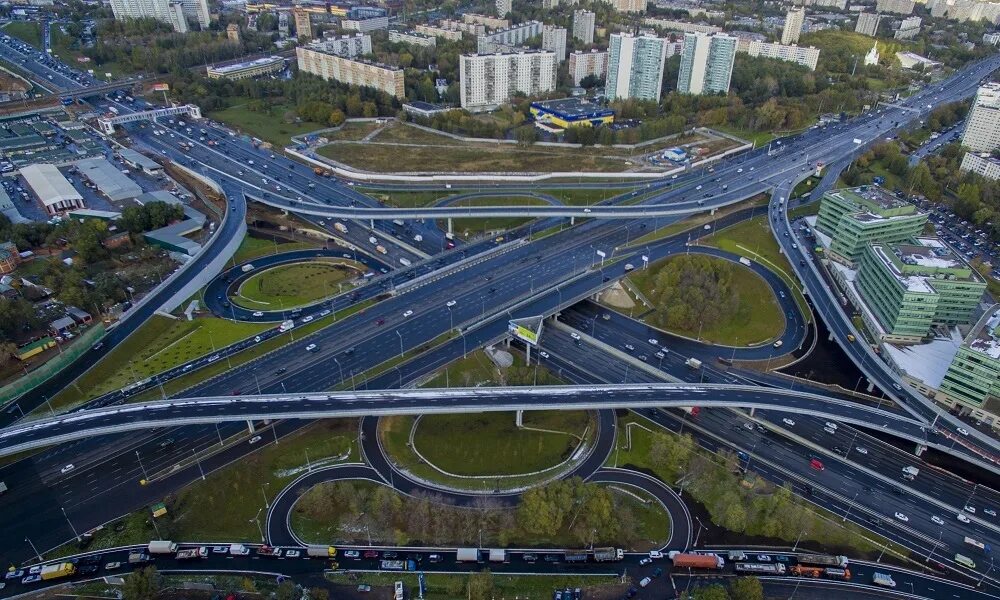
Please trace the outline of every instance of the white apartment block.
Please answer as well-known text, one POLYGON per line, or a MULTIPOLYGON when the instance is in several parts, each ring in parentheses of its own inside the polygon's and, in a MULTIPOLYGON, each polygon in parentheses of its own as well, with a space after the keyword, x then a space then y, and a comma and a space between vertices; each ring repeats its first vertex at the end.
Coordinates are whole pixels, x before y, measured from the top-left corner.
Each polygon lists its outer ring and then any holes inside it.
POLYGON ((971 152, 967 152, 964 156, 959 170, 966 171, 970 171, 988 179, 995 180, 1000 180, 1000 160, 996 159, 985 153, 979 154, 971 152))
POLYGON ((553 9, 557 8, 559 4, 559 0, 542 0, 541 5, 542 9, 553 9))
POLYGON ((971 0, 928 0, 927 5, 931 12, 931 16, 939 18, 943 17, 960 21, 975 21, 986 20, 996 25, 1000 21, 1000 2, 995 2, 971 0))
POLYGON ((991 153, 1000 146, 1000 84, 994 83, 989 83, 980 87, 974 100, 973 105, 967 117, 964 131, 962 137, 962 145, 974 152, 983 153, 991 153))
POLYGON ((792 4, 802 6, 811 6, 833 8, 840 10, 846 10, 847 6, 847 0, 792 0, 792 4))
POLYGON ((573 28, 572 32, 573 38, 580 41, 585 44, 591 44, 594 42, 595 22, 595 13, 587 10, 580 9, 573 12, 573 28))
POLYGON ((424 47, 436 47, 436 37, 412 31, 407 31, 389 30, 389 41, 395 43, 403 43, 415 46, 424 47))
POLYGON ((550 25, 544 25, 542 32, 542 49, 553 51, 558 62, 566 61, 567 41, 567 29, 550 25))
POLYGON ((183 33, 189 31, 183 5, 179 2, 167 0, 111 0, 112 11, 116 19, 129 19, 152 18, 171 25, 176 32, 183 33))
POLYGON ((649 17, 642 20, 643 24, 667 30, 679 31, 687 33, 701 33, 708 34, 719 33, 723 31, 721 27, 691 23, 684 21, 649 17))
POLYGON ((557 60, 553 51, 542 51, 522 52, 507 54, 465 54, 460 57, 460 96, 462 108, 470 110, 490 110, 508 102, 514 93, 520 92, 530 96, 555 90, 557 60))
POLYGON ((796 63, 807 67, 811 70, 816 70, 820 50, 813 47, 802 47, 795 45, 786 45, 752 40, 746 46, 746 53, 752 57, 759 57, 772 58, 796 63))
POLYGON ((913 16, 912 17, 908 17, 902 21, 899 27, 894 34, 894 39, 905 40, 912 39, 920 32, 922 21, 921 17, 913 16))
POLYGON ((691 94, 727 93, 731 82, 731 77, 738 41, 736 37, 723 34, 686 33, 684 37, 684 46, 678 75, 677 92, 691 94))
POLYGON ((542 23, 538 21, 529 21, 504 30, 500 30, 490 33, 477 36, 477 53, 482 54, 491 53, 497 51, 498 47, 504 46, 509 47, 521 45, 528 39, 542 34, 542 23))
POLYGON ((440 37, 447 40, 454 41, 461 40, 463 37, 463 32, 430 25, 416 25, 414 29, 417 33, 434 37, 440 37))
POLYGON ((298 68, 302 71, 319 76, 324 79, 361 87, 371 87, 400 99, 404 98, 404 74, 401 68, 354 59, 345 58, 308 47, 297 47, 296 52, 298 68))
POLYGON ((903 15, 908 15, 912 14, 915 6, 914 0, 876 0, 876 11, 880 13, 891 13, 903 15))
POLYGON ((512 23, 507 19, 472 13, 466 13, 462 15, 462 21, 467 24, 480 24, 491 29, 508 29, 512 23))
POLYGON ((443 19, 438 23, 438 27, 449 30, 462 32, 473 35, 482 35, 486 33, 486 26, 480 23, 468 23, 459 20, 443 19))
POLYGON ((805 9, 801 7, 791 9, 787 12, 781 38, 781 44, 788 45, 797 43, 801 34, 803 25, 805 18, 805 9))
POLYGON ((606 96, 611 99, 625 99, 634 98, 644 100, 659 100, 661 91, 665 59, 669 40, 652 36, 633 36, 629 34, 611 34, 608 56, 608 74, 606 84, 606 96))
POLYGON ((873 37, 875 36, 881 19, 881 15, 874 13, 869 13, 861 12, 859 14, 855 29, 856 33, 873 37))
POLYGON ((645 12, 647 5, 647 0, 603 0, 610 5, 618 12, 645 12))
POLYGON ((512 0, 496 0, 495 4, 498 16, 502 18, 507 16, 512 10, 512 0))
POLYGON ((1000 44, 1000 32, 993 32, 991 33, 985 33, 982 38, 983 43, 985 43, 996 46, 996 45, 1000 44))
POLYGON ((593 50, 589 52, 576 51, 569 55, 569 73, 572 77, 574 86, 579 86, 582 80, 591 75, 595 76, 603 81, 607 78, 608 56, 608 51, 601 51, 593 50))
POLYGON ((358 33, 354 35, 345 35, 340 37, 326 38, 312 42, 307 46, 311 49, 336 55, 349 58, 366 55, 372 53, 372 44, 371 35, 364 33, 358 33))
POLYGON ((389 16, 382 16, 380 17, 373 17, 361 19, 342 19, 341 23, 342 29, 357 31, 363 33, 379 30, 388 29, 389 25, 389 16))
POLYGON ((182 7, 182 11, 187 19, 197 22, 202 30, 208 29, 210 23, 210 15, 207 0, 180 0, 182 7))

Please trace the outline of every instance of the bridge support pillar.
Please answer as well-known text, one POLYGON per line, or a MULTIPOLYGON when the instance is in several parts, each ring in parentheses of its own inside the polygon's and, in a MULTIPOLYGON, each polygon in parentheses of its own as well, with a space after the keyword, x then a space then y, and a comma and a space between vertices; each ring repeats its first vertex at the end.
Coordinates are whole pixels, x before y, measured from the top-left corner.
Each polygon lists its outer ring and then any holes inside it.
POLYGON ((251 434, 255 433, 255 428, 253 422, 249 419, 247 422, 249 433, 251 434))
POLYGON ((920 457, 927 448, 925 445, 917 443, 915 450, 915 456, 920 457))
POLYGON ((453 218, 449 217, 447 220, 447 232, 450 233, 454 233, 453 228, 453 218))
POLYGON ((571 226, 575 225, 575 217, 571 217, 571 226))
POLYGON ((833 341, 834 339, 834 335, 832 331, 830 331, 828 335, 828 341, 833 341))
POLYGON ((531 349, 532 345, 530 343, 526 343, 525 345, 526 349, 526 366, 530 366, 531 364, 531 349))
POLYGON ((715 215, 717 209, 718 208, 714 207, 710 209, 710 215, 715 215))
POLYGON ((523 426, 523 410, 519 410, 517 411, 516 412, 516 427, 518 428, 522 428, 523 426))
POLYGON ((751 417, 755 416, 756 407, 751 407, 750 410, 750 415, 751 417))
POLYGON ((374 219, 370 219, 370 229, 373 231, 375 231, 375 226, 374 219))
POLYGON ((874 383, 870 381, 869 380, 867 387, 866 386, 867 392, 871 393, 873 391, 874 387, 874 383))

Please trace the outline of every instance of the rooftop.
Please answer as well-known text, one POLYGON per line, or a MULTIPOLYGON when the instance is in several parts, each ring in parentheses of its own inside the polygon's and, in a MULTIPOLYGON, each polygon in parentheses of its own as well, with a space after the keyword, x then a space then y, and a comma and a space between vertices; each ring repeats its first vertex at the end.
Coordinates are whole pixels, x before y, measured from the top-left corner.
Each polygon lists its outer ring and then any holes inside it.
POLYGON ((101 193, 114 201, 118 201, 138 197, 142 192, 141 187, 126 176, 107 160, 103 158, 93 158, 77 162, 76 165, 82 175, 95 184, 101 193))
POLYGON ((878 259, 907 291, 917 293, 931 294, 935 292, 925 276, 905 274, 898 269, 895 262, 891 259, 886 247, 882 245, 873 245, 872 250, 878 259))
POLYGON ((994 359, 1000 359, 1000 304, 993 306, 993 312, 984 315, 966 338, 966 342, 971 350, 984 354, 994 359))
POLYGON ((567 117, 584 117, 594 115, 595 113, 608 114, 615 114, 612 110, 601 105, 583 98, 569 98, 532 102, 532 106, 567 117))
POLYGON ((915 244, 900 244, 892 249, 897 258, 906 265, 920 266, 936 269, 945 269, 963 267, 965 263, 947 247, 936 238, 918 238, 915 244))
POLYGON ((55 165, 44 163, 39 163, 26 166, 20 169, 20 173, 32 190, 44 204, 49 205, 72 200, 82 200, 82 197, 70 183, 61 173, 55 165))
POLYGON ((930 343, 904 346, 896 346, 892 344, 884 344, 883 348, 893 362, 909 376, 922 381, 929 386, 935 388, 939 387, 961 344, 961 336, 956 328, 951 328, 948 337, 936 337, 930 343))
POLYGON ((283 62, 284 58, 277 56, 269 56, 260 58, 245 62, 241 62, 227 65, 209 68, 211 71, 224 74, 233 72, 237 72, 245 69, 270 65, 280 62, 283 62))
POLYGON ((885 210, 903 208, 910 204, 876 185, 862 186, 855 188, 834 191, 833 195, 839 195, 851 201, 857 205, 871 205, 885 210))

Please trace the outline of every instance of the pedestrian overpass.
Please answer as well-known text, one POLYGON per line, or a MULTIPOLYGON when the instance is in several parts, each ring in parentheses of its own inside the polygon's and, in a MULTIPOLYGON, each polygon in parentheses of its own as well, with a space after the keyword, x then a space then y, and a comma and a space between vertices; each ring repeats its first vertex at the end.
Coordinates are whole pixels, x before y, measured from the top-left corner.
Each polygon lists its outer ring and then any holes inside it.
POLYGON ((98 124, 101 132, 108 136, 114 134, 114 126, 116 125, 147 120, 154 120, 161 117, 166 117, 185 114, 194 119, 198 119, 202 118, 201 112, 199 107, 193 104, 184 105, 147 111, 127 113, 113 116, 105 116, 98 118, 98 124))

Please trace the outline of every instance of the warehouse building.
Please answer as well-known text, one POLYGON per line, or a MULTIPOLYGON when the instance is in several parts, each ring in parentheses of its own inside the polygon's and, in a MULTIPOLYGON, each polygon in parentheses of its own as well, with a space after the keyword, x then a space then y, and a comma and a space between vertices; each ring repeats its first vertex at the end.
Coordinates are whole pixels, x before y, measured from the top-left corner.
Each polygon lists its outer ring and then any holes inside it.
POLYGON ((62 174, 55 165, 44 163, 26 166, 20 169, 20 174, 24 179, 28 186, 42 204, 48 214, 54 216, 69 210, 85 208, 82 197, 71 184, 62 174))
POLYGON ((103 158, 93 158, 80 161, 75 165, 81 176, 96 186, 97 190, 112 201, 119 202, 139 196, 143 193, 142 188, 126 176, 107 160, 103 158))
POLYGON ((596 126, 613 123, 615 115, 614 111, 585 99, 575 98, 564 98, 555 100, 532 102, 529 109, 536 121, 556 128, 563 129, 574 126, 596 126))
POLYGON ((148 175, 155 176, 161 174, 163 170, 160 164, 143 154, 130 148, 123 148, 118 151, 119 157, 130 167, 137 170, 140 170, 148 175))
POLYGON ((211 79, 220 79, 237 80, 256 77, 282 71, 285 67, 284 59, 279 56, 268 56, 249 61, 220 66, 207 68, 207 76, 211 79))

